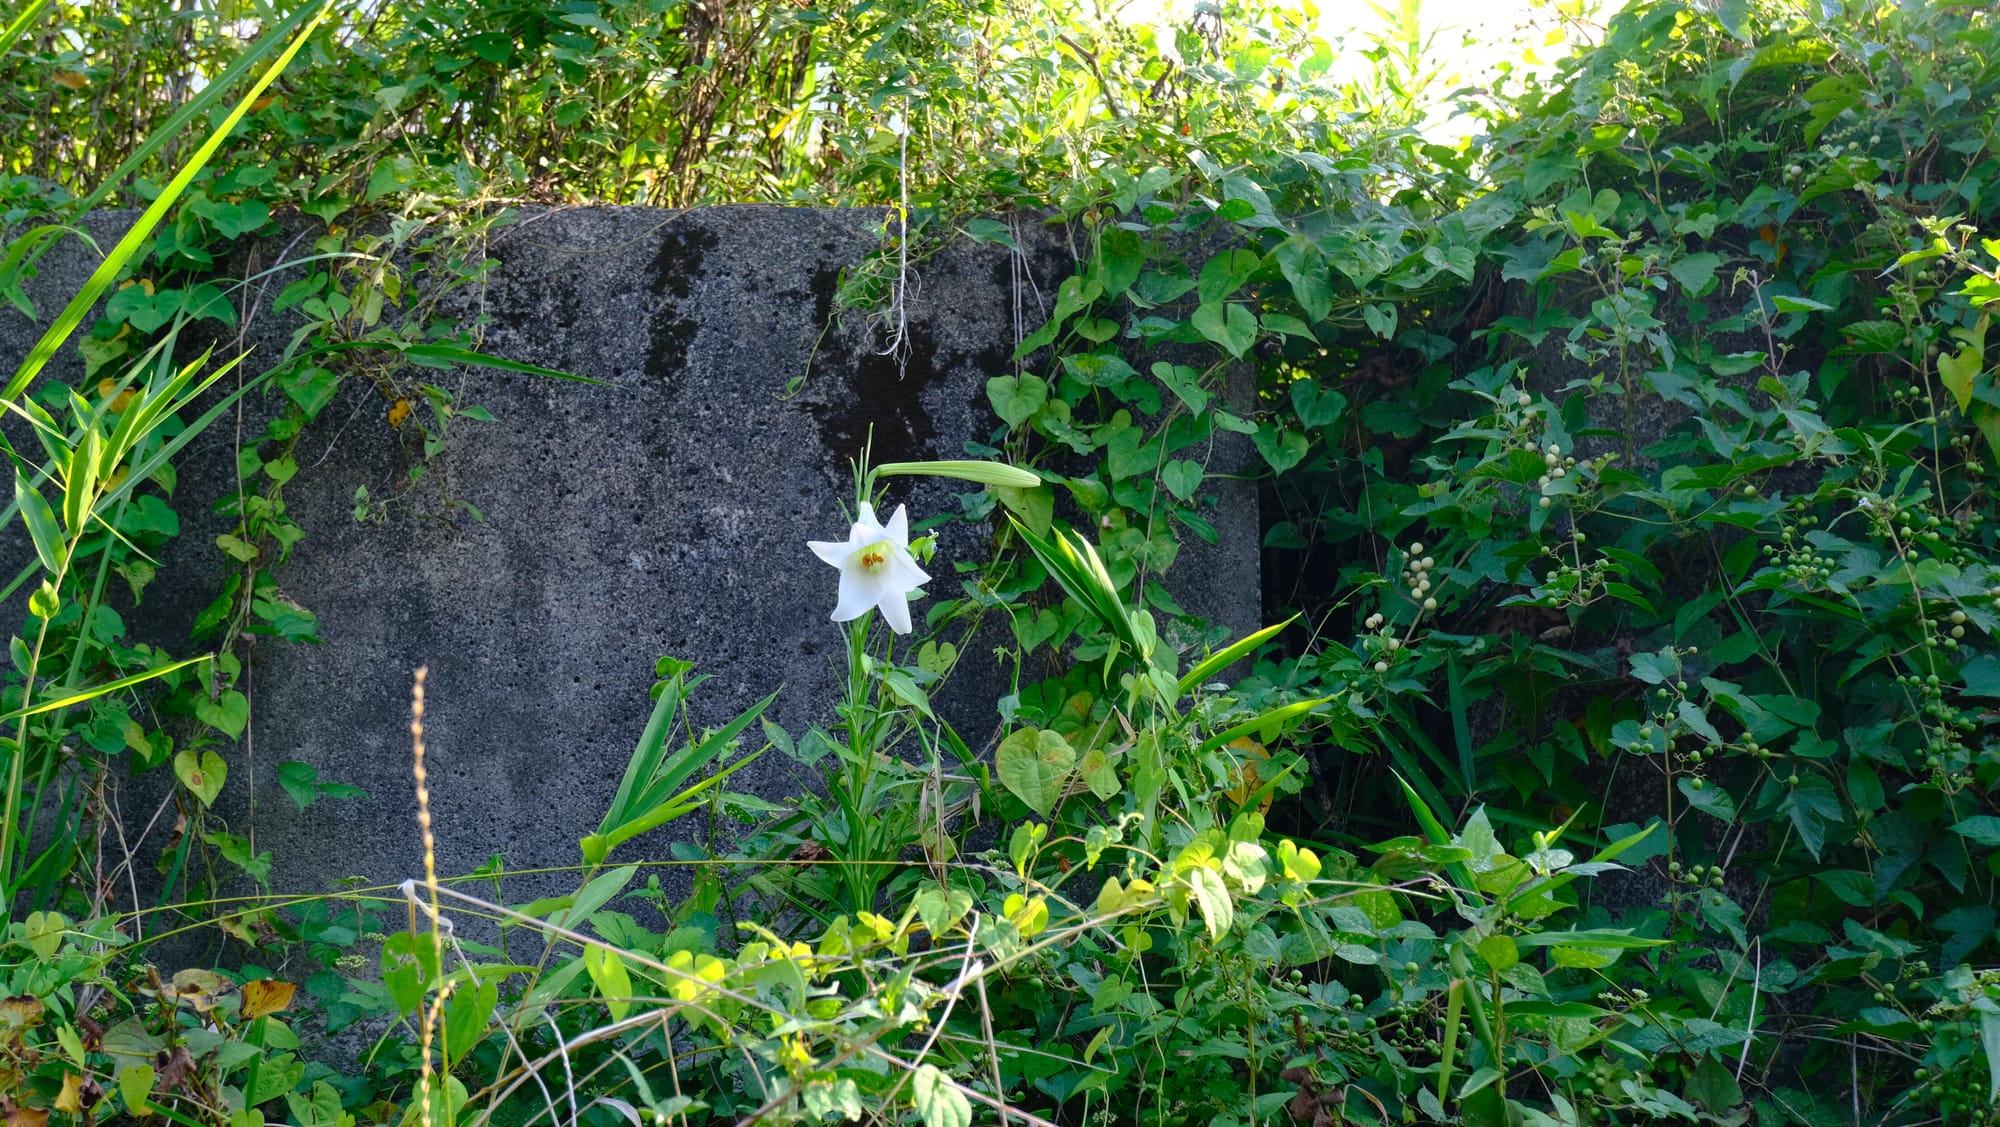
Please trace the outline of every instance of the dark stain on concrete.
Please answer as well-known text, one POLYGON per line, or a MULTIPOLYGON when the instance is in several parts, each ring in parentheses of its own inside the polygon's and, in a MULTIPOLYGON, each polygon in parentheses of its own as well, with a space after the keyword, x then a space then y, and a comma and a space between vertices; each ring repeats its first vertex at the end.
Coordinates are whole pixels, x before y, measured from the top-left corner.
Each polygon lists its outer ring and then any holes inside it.
MULTIPOLYGON (((836 324, 828 334, 814 368, 826 394, 802 404, 819 424, 825 447, 839 462, 858 458, 872 440, 872 460, 876 463, 924 460, 943 456, 936 450, 935 427, 923 400, 923 391, 946 374, 939 362, 934 334, 928 325, 913 317, 907 326, 907 341, 903 358, 883 353, 866 335, 857 343, 836 324)), ((811 282, 817 324, 825 324, 831 316, 839 283, 839 269, 817 269, 811 282)))
POLYGON ((699 330, 699 323, 684 310, 693 295, 694 281, 701 276, 706 255, 718 244, 717 236, 700 226, 683 223, 663 240, 653 265, 654 280, 651 292, 656 304, 652 312, 650 344, 645 371, 650 378, 670 389, 677 386, 686 367, 689 350, 699 330))

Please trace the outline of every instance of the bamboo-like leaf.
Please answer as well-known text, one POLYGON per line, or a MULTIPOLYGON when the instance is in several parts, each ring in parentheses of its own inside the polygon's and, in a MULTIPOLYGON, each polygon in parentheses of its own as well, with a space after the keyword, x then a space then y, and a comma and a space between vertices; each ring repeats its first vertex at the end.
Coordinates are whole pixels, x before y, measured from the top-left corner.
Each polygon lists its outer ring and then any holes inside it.
POLYGON ((22 36, 28 27, 47 5, 50 0, 30 0, 26 7, 5 28, 0 30, 0 55, 4 55, 22 36))
POLYGON ((1280 623, 1261 629, 1214 653, 1199 663, 1180 679, 1177 689, 1180 695, 1185 696, 1199 686, 1205 679, 1250 653, 1297 620, 1298 614, 1280 623))
POLYGON ((53 510, 39 492, 17 470, 15 478, 15 499, 38 555, 45 569, 52 575, 61 573, 66 559, 66 547, 53 510))
POLYGON ((0 715, 0 722, 4 722, 66 708, 81 703, 152 680, 171 672, 213 658, 209 653, 172 663, 155 669, 121 678, 0 715))
POLYGON ((85 433, 73 449, 64 483, 63 506, 64 522, 72 538, 79 537, 92 510, 98 478, 99 461, 103 446, 103 439, 93 420, 86 422, 85 433))
POLYGON ((1090 611, 1118 640, 1143 658, 1146 654, 1130 616, 1107 570, 1091 545, 1079 535, 1057 528, 1052 541, 1038 536, 1019 520, 1010 516, 1010 520, 1023 541, 1069 596, 1090 611))
POLYGON ((76 202, 71 211, 79 216, 95 208, 145 163, 164 148, 191 122, 206 115, 237 81, 252 70, 267 55, 294 35, 302 22, 312 16, 313 6, 306 4, 271 28, 218 75, 210 79, 121 163, 102 179, 93 191, 76 202))
MULTIPOLYGON (((32 383, 154 231, 248 111, 250 106, 290 63, 332 9, 331 0, 303 9, 293 19, 312 11, 281 54, 266 69, 190 159, 186 161, 49 326, 0 392, 0 399, 17 399, 32 383)), ((177 115, 175 123, 193 119, 177 115)))
POLYGON ((361 349, 391 350, 411 360, 439 365, 456 364, 475 366, 601 386, 611 386, 604 381, 544 367, 494 356, 455 346, 442 344, 423 344, 405 345, 382 341, 367 341, 331 342, 300 354, 305 356, 361 349))
MULTIPOLYGON (((1433 845, 1449 845, 1453 837, 1428 805, 1400 773, 1393 772, 1417 821, 1425 836, 1433 845)), ((1478 892, 1472 873, 1462 862, 1450 862, 1445 867, 1447 872, 1457 884, 1459 891, 1479 903, 1484 903, 1484 898, 1478 892)))
POLYGON ((1268 710, 1249 720, 1235 725, 1211 736, 1200 745, 1198 755, 1205 755, 1239 738, 1256 732, 1269 724, 1277 723, 1308 712, 1333 700, 1331 696, 1295 702, 1268 710))

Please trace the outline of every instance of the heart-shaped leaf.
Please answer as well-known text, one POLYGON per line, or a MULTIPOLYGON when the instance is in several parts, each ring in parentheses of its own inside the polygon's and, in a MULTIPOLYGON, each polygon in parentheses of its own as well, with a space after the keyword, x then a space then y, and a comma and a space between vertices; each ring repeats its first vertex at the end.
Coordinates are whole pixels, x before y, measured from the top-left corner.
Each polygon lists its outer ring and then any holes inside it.
POLYGON ((1011 734, 998 748, 995 755, 997 774, 1005 787, 1044 818, 1050 816, 1061 797, 1064 785, 1077 760, 1076 753, 1059 733, 1047 730, 1024 729, 1011 734))
POLYGON ((996 376, 989 379, 986 385, 987 395, 997 415, 1011 427, 1017 428, 1029 419, 1046 401, 1048 386, 1042 378, 1032 375, 1016 376, 996 376))
POLYGON ((1332 303, 1331 271, 1319 247, 1304 236, 1295 235, 1278 249, 1276 257, 1279 267, 1290 285, 1295 299, 1310 321, 1322 321, 1329 315, 1332 303))
POLYGON ((1254 275, 1261 265, 1261 258, 1252 250, 1236 249, 1212 256, 1203 265, 1198 276, 1198 296, 1204 304, 1215 303, 1233 295, 1254 275))
POLYGON ((227 775, 227 764, 213 751, 196 752, 192 750, 181 750, 174 758, 175 775, 202 804, 204 808, 211 806, 222 787, 227 775))
POLYGON ((1253 444, 1276 472, 1283 473, 1295 466, 1304 458, 1308 448, 1307 440, 1301 434, 1267 423, 1260 426, 1252 438, 1253 444))
POLYGON ((1203 467, 1194 461, 1177 459, 1167 463, 1161 470, 1160 481, 1174 496, 1184 501, 1191 499, 1203 480, 1203 467))
POLYGON ((1331 425, 1341 417, 1347 405, 1346 397, 1338 390, 1324 387, 1315 379, 1301 378, 1292 382, 1290 392, 1294 407, 1302 424, 1314 428, 1331 425))
POLYGON ((1381 302, 1362 306, 1363 318, 1370 330, 1383 340, 1390 340, 1394 336, 1398 319, 1397 306, 1387 302, 1381 302))
POLYGON ((217 699, 212 701, 204 698, 197 701, 195 711, 197 718, 223 732, 232 739, 239 738, 247 723, 249 707, 247 700, 241 692, 232 689, 226 691, 217 699))
POLYGON ((1157 362, 1152 365, 1152 374, 1164 384, 1192 411, 1198 414, 1203 412, 1208 404, 1209 394, 1199 386, 1197 371, 1190 367, 1157 362))
POLYGON ((1083 755, 1080 766, 1080 774, 1095 796, 1106 801, 1116 796, 1122 788, 1122 783, 1117 772, 1102 749, 1093 747, 1083 755))
POLYGON ((1192 316, 1191 323, 1204 337, 1228 350, 1233 357, 1241 358, 1255 341, 1258 326, 1255 317, 1241 305, 1211 303, 1200 306, 1192 316))

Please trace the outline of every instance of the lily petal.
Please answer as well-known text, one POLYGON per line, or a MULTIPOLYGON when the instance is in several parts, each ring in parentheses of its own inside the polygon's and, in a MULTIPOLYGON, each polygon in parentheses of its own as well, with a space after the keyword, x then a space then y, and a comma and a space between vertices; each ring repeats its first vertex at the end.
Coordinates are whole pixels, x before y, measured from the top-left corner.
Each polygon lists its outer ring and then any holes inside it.
POLYGON ((907 549, 909 542, 908 520, 906 506, 899 504, 884 531, 888 540, 899 547, 907 549))
POLYGON ((855 523, 851 527, 849 537, 850 542, 860 546, 884 539, 884 529, 878 520, 872 507, 868 502, 861 502, 855 523))
POLYGON ((921 586, 932 578, 918 566, 907 552, 899 550, 891 553, 889 563, 880 579, 885 587, 907 592, 921 586))
POLYGON ((906 634, 911 632, 912 625, 907 597, 902 591, 892 589, 883 591, 880 597, 879 606, 884 619, 896 634, 906 634))
POLYGON ((823 561, 836 567, 842 567, 855 550, 853 542, 836 542, 810 541, 807 546, 823 561))
POLYGON ((879 581, 863 572, 857 567, 843 567, 839 589, 839 601, 831 616, 834 622, 845 622, 859 617, 875 607, 883 594, 879 581))

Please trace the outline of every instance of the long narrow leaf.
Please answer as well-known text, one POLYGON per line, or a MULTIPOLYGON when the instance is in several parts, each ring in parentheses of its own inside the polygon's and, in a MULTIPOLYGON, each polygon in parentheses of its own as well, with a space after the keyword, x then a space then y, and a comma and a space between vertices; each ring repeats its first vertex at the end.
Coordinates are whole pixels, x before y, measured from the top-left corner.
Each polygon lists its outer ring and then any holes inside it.
POLYGON ((1210 676, 1234 663, 1260 646, 1297 620, 1298 614, 1282 622, 1259 630, 1212 654, 1192 668, 1178 683, 1178 693, 1183 696, 1191 692, 1210 676))
POLYGON ((17 471, 15 478, 15 498, 37 553, 47 571, 52 574, 61 573, 66 557, 66 550, 54 512, 42 495, 17 471))
POLYGON ((101 696, 137 685, 199 662, 210 660, 214 656, 205 654, 75 692, 68 695, 0 715, 0 722, 4 722, 66 708, 101 696))
POLYGON ((191 122, 207 113, 241 77, 250 71, 269 53, 292 38, 302 22, 312 16, 313 6, 307 4, 270 29, 220 73, 206 83, 122 162, 107 175, 92 192, 76 202, 71 211, 79 216, 97 207, 149 159, 160 151, 191 122))
POLYGON ((1329 696, 1284 705, 1267 711, 1250 720, 1235 725, 1221 732, 1211 736, 1200 745, 1198 754, 1204 755, 1265 727, 1308 712, 1335 699, 1329 696))
POLYGON ((615 847, 632 838, 700 808, 708 792, 720 786, 727 778, 756 760, 763 754, 761 750, 743 758, 675 795, 671 800, 606 832, 589 836, 580 843, 585 860, 592 864, 601 863, 615 847))
POLYGON ((687 777, 721 755, 728 745, 775 701, 777 693, 773 692, 735 718, 685 754, 670 758, 642 794, 639 804, 642 809, 658 804, 687 777))
POLYGON ((21 37, 32 22, 48 4, 50 0, 30 0, 29 4, 0 33, 0 55, 4 55, 21 37))
MULTIPOLYGON (((1449 845, 1453 837, 1428 805, 1400 773, 1395 774, 1415 817, 1426 838, 1434 845, 1449 845)), ((1483 904, 1485 899, 1479 894, 1472 872, 1461 862, 1449 862, 1445 867, 1447 872, 1457 884, 1460 892, 1483 904)))
POLYGON ((667 682, 653 709, 646 726, 628 762, 619 788, 600 825, 600 834, 630 819, 636 810, 636 798, 640 791, 656 774, 683 695, 683 685, 678 677, 667 682))
POLYGON ((153 232, 248 111, 250 106, 290 63, 332 9, 331 0, 322 0, 315 12, 202 145, 135 222, 42 335, 0 393, 0 398, 13 399, 20 396, 57 352, 153 232))

